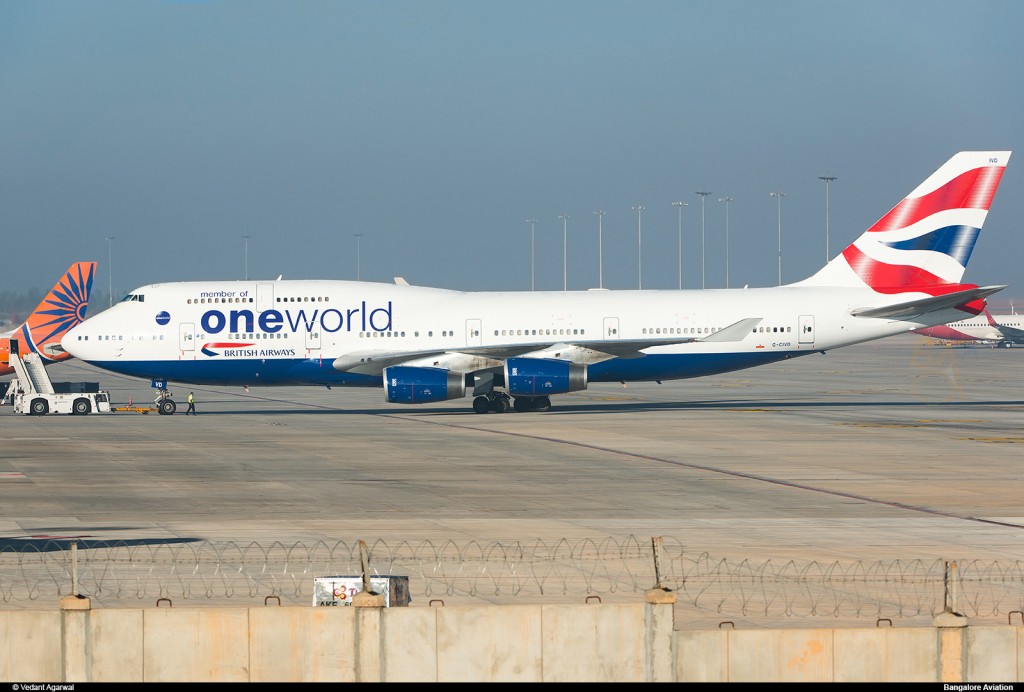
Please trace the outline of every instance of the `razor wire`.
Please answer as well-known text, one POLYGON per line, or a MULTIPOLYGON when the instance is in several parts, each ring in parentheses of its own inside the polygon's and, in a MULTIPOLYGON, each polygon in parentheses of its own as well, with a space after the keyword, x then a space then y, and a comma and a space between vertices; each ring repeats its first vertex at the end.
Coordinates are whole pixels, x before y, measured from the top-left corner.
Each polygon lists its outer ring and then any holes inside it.
MULTIPOLYGON (((676 538, 619 538, 510 541, 364 542, 372 576, 405 576, 411 598, 469 603, 577 602, 581 598, 643 593, 657 585, 675 593, 679 604, 706 614, 725 617, 819 618, 826 617, 920 618, 951 610, 975 619, 1024 615, 1024 563, 1016 561, 917 559, 880 561, 835 561, 717 558, 706 552, 689 552, 676 538)), ((150 605, 162 599, 192 603, 246 603, 273 597, 282 603, 311 605, 315 578, 361 574, 360 541, 274 543, 89 541, 79 540, 8 542, 0 549, 0 601, 9 605, 55 605, 65 595, 82 594, 107 605, 150 605)))

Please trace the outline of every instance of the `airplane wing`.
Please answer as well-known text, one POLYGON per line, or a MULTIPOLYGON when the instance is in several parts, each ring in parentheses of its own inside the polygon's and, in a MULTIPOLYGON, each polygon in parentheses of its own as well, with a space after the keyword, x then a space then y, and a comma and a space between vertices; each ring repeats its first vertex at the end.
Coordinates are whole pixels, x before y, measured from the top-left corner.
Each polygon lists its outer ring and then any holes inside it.
POLYGON ((985 310, 985 317, 988 321, 988 326, 1003 336, 1001 338, 1013 344, 1024 344, 1024 331, 1008 325, 1000 325, 988 310, 985 310))
POLYGON ((439 349, 416 351, 402 351, 368 350, 348 353, 334 360, 333 367, 337 370, 359 374, 381 374, 384 369, 395 365, 434 358, 440 359, 456 353, 489 358, 492 351, 496 360, 522 354, 549 345, 527 344, 515 348, 505 347, 474 347, 462 349, 439 349))
POLYGON ((1024 344, 1024 330, 1020 330, 1015 327, 1008 327, 1005 325, 996 325, 995 330, 996 328, 1005 340, 1014 342, 1016 344, 1024 344))
POLYGON ((640 339, 549 341, 499 346, 474 346, 451 349, 412 351, 369 350, 349 353, 336 359, 332 364, 336 370, 361 374, 380 374, 388 367, 412 362, 432 359, 445 360, 453 356, 461 356, 468 363, 473 363, 465 370, 468 372, 501 366, 501 361, 526 354, 537 354, 537 356, 590 363, 616 358, 640 358, 645 356, 643 350, 651 347, 701 342, 720 342, 741 341, 763 318, 746 318, 709 335, 651 337, 640 339))
POLYGON ((719 343, 740 341, 748 335, 764 318, 746 318, 720 330, 706 335, 681 338, 677 336, 670 339, 613 340, 586 341, 582 342, 572 341, 571 345, 576 346, 617 358, 640 358, 645 356, 642 350, 656 346, 706 342, 719 343))
POLYGON ((1005 325, 998 325, 997 329, 1001 332, 1006 340, 1018 344, 1024 344, 1024 330, 1018 329, 1013 327, 1009 327, 1005 325))
POLYGON ((911 321, 915 318, 934 312, 951 309, 974 300, 982 299, 1008 286, 999 284, 998 286, 976 287, 946 294, 887 306, 866 308, 858 308, 851 310, 850 314, 855 317, 881 318, 899 320, 911 321))

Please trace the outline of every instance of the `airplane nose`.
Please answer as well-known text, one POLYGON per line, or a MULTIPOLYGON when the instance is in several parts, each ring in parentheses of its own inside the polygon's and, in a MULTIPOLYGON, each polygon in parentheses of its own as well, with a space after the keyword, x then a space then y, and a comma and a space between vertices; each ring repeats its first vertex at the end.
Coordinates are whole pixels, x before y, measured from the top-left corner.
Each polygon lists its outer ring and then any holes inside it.
POLYGON ((80 358, 80 352, 76 345, 80 343, 79 338, 82 332, 80 324, 69 330, 61 339, 60 344, 60 348, 74 357, 80 358))

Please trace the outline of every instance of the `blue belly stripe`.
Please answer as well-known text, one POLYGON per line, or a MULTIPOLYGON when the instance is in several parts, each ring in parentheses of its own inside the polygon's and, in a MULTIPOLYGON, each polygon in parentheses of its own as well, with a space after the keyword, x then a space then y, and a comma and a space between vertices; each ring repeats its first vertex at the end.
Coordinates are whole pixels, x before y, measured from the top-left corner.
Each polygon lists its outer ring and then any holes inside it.
MULTIPOLYGON (((382 387, 382 376, 346 373, 334 369, 329 362, 316 359, 249 359, 215 360, 177 361, 95 361, 93 365, 113 372, 145 379, 162 379, 181 383, 248 386, 325 386, 382 387)), ((589 366, 587 379, 591 382, 646 381, 684 379, 724 373, 749 368, 815 352, 802 351, 704 354, 656 354, 634 359, 614 359, 589 366)))
POLYGON ((288 386, 317 385, 373 387, 383 387, 382 376, 345 373, 332 368, 331 361, 322 362, 318 359, 268 359, 264 361, 253 359, 212 360, 198 361, 91 361, 98 367, 114 372, 145 379, 163 379, 181 383, 250 386, 288 386))

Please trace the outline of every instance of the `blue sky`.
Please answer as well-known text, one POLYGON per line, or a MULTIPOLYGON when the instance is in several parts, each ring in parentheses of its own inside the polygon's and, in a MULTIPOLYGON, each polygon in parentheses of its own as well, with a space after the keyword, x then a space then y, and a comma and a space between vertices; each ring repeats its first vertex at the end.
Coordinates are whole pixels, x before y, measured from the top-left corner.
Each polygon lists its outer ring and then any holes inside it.
MULTIPOLYGON (((0 220, 6 252, 0 289, 46 288, 73 260, 99 260, 98 282, 120 294, 143 284, 176 280, 244 278, 247 241, 249 278, 393 279, 463 290, 529 290, 531 282, 530 217, 537 219, 533 270, 537 289, 562 289, 564 221, 570 290, 598 284, 598 215, 603 210, 604 285, 635 289, 641 264, 644 289, 678 286, 678 200, 683 206, 683 287, 701 287, 714 288, 726 285, 725 208, 729 208, 728 270, 731 286, 777 284, 778 205, 769 192, 781 190, 782 274, 787 283, 813 273, 825 260, 825 174, 838 178, 829 185, 829 244, 834 255, 959 149, 1020 149, 1024 116, 1020 27, 1024 25, 1024 2, 903 2, 591 0, 312 2, 130 0, 79 2, 0 0, 0 220), (709 190, 701 223, 700 189, 709 190)), ((1012 284, 992 304, 1023 295, 1021 228, 1023 151, 1011 160, 966 274, 967 282, 1012 284)))

